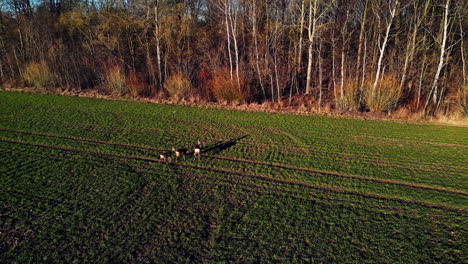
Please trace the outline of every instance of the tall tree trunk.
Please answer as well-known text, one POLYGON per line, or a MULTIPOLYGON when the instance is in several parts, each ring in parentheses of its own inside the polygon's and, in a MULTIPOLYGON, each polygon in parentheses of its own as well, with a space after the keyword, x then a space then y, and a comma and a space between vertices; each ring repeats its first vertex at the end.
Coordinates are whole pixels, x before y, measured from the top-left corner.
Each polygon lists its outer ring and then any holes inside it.
POLYGON ((261 88, 262 89, 263 99, 266 100, 266 95, 265 88, 263 84, 262 75, 260 70, 259 61, 258 38, 257 40, 257 17, 256 12, 257 14, 256 5, 256 1, 258 0, 253 0, 252 20, 253 34, 255 50, 256 66, 256 68, 261 88))
POLYGON ((233 78, 233 67, 231 51, 231 44, 230 39, 231 33, 230 35, 229 18, 229 11, 230 13, 229 6, 229 1, 231 0, 225 0, 224 5, 224 10, 225 20, 226 30, 227 44, 227 48, 229 60, 230 68, 230 75, 231 81, 233 78))
POLYGON ((440 74, 445 63, 445 59, 446 47, 448 31, 449 20, 448 16, 449 10, 450 0, 447 0, 445 6, 445 12, 443 21, 442 44, 441 44, 439 61, 438 65, 431 88, 428 98, 426 102, 425 109, 427 108, 429 102, 429 98, 432 96, 433 105, 437 103, 438 93, 438 86, 440 75, 440 74))
POLYGON ((423 58, 420 77, 418 88, 417 101, 416 109, 419 109, 421 98, 421 93, 423 78, 425 70, 426 57, 424 56, 423 58))
POLYGON ((367 37, 364 37, 364 46, 362 67, 362 71, 360 87, 358 101, 358 107, 360 107, 361 106, 364 88, 364 84, 366 76, 366 69, 367 47, 367 37))
POLYGON ((343 24, 342 33, 341 31, 342 37, 341 57, 340 68, 340 95, 341 99, 343 99, 344 93, 344 85, 345 69, 345 65, 344 67, 345 61, 345 56, 346 38, 347 32, 346 34, 347 28, 348 13, 347 12, 346 19, 343 24))
MULTIPOLYGON (((2 84, 5 79, 5 76, 3 68, 4 66, 3 60, 3 56, 0 55, 0 85, 2 84)), ((6 57, 6 53, 4 51, 3 41, 1 37, 0 38, 0 51, 2 51, 2 55, 3 53, 6 57)), ((0 18, 0 22, 2 22, 1 20, 0 18)))
MULTIPOLYGON (((302 54, 303 38, 303 34, 305 19, 305 1, 307 0, 301 0, 301 10, 300 21, 299 34, 299 38, 297 58, 296 72, 295 77, 299 80, 299 75, 301 71, 302 61, 302 54)), ((299 88, 299 82, 298 80, 297 84, 299 88)))
POLYGON ((308 56, 307 76, 306 83, 306 89, 305 94, 309 96, 311 89, 311 80, 313 53, 313 47, 316 29, 316 24, 317 20, 316 16, 317 12, 317 6, 318 0, 314 0, 309 3, 309 11, 308 32, 308 41, 309 39, 308 56))
POLYGON ((332 35, 332 75, 333 89, 335 101, 337 99, 337 95, 336 86, 337 88, 336 81, 336 68, 335 59, 336 55, 335 46, 335 32, 333 28, 332 35))
POLYGON ((160 43, 159 24, 158 18, 159 16, 158 11, 159 1, 157 0, 154 9, 155 15, 154 13, 155 25, 155 32, 154 32, 156 40, 156 53, 157 59, 158 77, 159 77, 157 89, 160 91, 162 90, 163 80, 162 75, 161 58, 160 43))
POLYGON ((279 104, 281 98, 280 93, 279 79, 277 65, 277 51, 275 51, 274 54, 274 63, 275 75, 277 90, 277 100, 279 104))
POLYGON ((319 90, 319 95, 318 106, 319 112, 321 112, 322 98, 322 83, 323 79, 322 60, 322 43, 319 39, 318 59, 319 80, 318 88, 319 90))
POLYGON ((306 89, 305 94, 308 95, 310 94, 311 88, 311 78, 312 68, 312 64, 313 56, 312 58, 313 53, 312 51, 313 49, 311 43, 309 43, 308 52, 308 61, 307 74, 306 85, 306 89))
POLYGON ((20 66, 20 63, 18 57, 16 53, 16 49, 14 48, 13 48, 13 52, 15 60, 19 75, 21 80, 23 79, 23 75, 22 70, 20 66))
MULTIPOLYGON (((404 66, 402 72, 403 72, 402 77, 400 83, 400 90, 402 90, 406 80, 407 70, 410 63, 412 62, 415 51, 416 46, 417 34, 422 23, 422 22, 426 16, 429 9, 429 5, 430 1, 428 0, 425 3, 423 11, 420 17, 419 18, 418 13, 415 14, 413 24, 413 28, 411 36, 411 38, 408 38, 408 41, 405 54, 405 59, 404 66)), ((414 7, 415 11, 419 9, 415 1, 414 3, 414 7)))
POLYGON ((277 89, 277 99, 278 103, 279 103, 281 99, 280 92, 279 79, 277 65, 277 57, 278 45, 277 41, 279 36, 278 37, 279 24, 280 23, 276 22, 274 34, 273 46, 274 46, 273 56, 273 60, 275 73, 275 77, 277 89))
POLYGON ((382 66, 382 62, 386 47, 388 41, 389 35, 393 20, 395 16, 397 8, 399 4, 399 0, 396 0, 393 6, 390 10, 390 19, 387 25, 385 36, 381 47, 379 47, 380 52, 379 59, 377 64, 377 68, 376 72, 375 79, 372 89, 373 94, 374 93, 376 89, 379 79, 382 66))
MULTIPOLYGON (((231 25, 231 31, 234 44, 235 60, 235 65, 236 77, 239 91, 241 91, 240 79, 239 70, 239 54, 237 40, 237 12, 235 12, 233 16, 232 12, 232 8, 230 4, 229 6, 229 18, 231 25)), ((230 3, 230 0, 227 1, 230 3)))
MULTIPOLYGON (((359 81, 360 81, 359 75, 361 63, 362 52, 363 46, 363 42, 365 31, 365 27, 367 16, 368 0, 365 0, 365 4, 363 12, 361 19, 360 31, 359 35, 357 60, 356 69, 356 84, 359 85, 359 81)), ((359 87, 360 91, 362 90, 362 87, 359 87)))
POLYGON ((460 48, 461 50, 462 69, 463 81, 463 85, 465 86, 467 85, 466 72, 466 62, 465 57, 464 38, 464 34, 461 14, 460 16, 459 23, 461 38, 460 48))

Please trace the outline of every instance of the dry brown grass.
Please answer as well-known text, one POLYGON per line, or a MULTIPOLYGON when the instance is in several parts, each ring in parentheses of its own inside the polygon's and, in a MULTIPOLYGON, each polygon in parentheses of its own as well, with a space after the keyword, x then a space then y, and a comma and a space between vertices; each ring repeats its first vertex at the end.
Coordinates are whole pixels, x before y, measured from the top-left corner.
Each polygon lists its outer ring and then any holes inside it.
POLYGON ((374 91, 373 86, 374 80, 367 80, 365 83, 364 96, 364 100, 367 107, 373 112, 385 112, 395 110, 397 107, 402 94, 402 92, 399 86, 399 79, 394 75, 388 74, 378 81, 377 86, 374 91))
POLYGON ((178 99, 184 98, 190 96, 191 91, 192 89, 190 81, 188 77, 187 77, 182 73, 176 73, 172 75, 164 82, 164 89, 168 92, 171 97, 178 99))
POLYGON ((103 81, 104 89, 105 91, 114 95, 122 95, 127 92, 126 79, 125 75, 121 67, 116 65, 114 65, 110 67, 109 68, 103 77, 103 81))
POLYGON ((217 101, 224 102, 229 104, 234 103, 239 104, 245 100, 245 94, 241 91, 243 91, 242 87, 244 86, 244 81, 241 76, 238 81, 236 76, 231 77, 229 71, 224 68, 215 71, 213 77, 214 78, 210 81, 210 85, 211 90, 217 101))
POLYGON ((459 96, 459 109, 461 113, 464 117, 468 117, 468 84, 462 85, 462 88, 460 89, 459 96))
POLYGON ((145 83, 141 74, 140 73, 130 72, 130 73, 126 79, 126 85, 131 96, 135 97, 148 95, 148 89, 145 83))
POLYGON ((23 72, 23 78, 26 83, 33 86, 38 87, 47 87, 54 86, 55 81, 55 77, 45 61, 41 61, 39 62, 32 62, 27 64, 23 72))
POLYGON ((341 110, 348 111, 356 111, 359 109, 358 98, 357 99, 358 93, 358 88, 356 85, 356 80, 352 78, 349 78, 345 80, 343 87, 343 92, 341 95, 341 91, 339 87, 334 88, 339 90, 336 91, 336 96, 334 99, 337 108, 341 110))

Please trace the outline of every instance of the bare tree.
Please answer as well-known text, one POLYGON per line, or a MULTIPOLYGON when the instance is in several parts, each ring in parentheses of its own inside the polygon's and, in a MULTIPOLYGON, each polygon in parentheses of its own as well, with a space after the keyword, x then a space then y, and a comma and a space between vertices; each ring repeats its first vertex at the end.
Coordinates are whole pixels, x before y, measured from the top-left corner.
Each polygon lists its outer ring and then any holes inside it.
POLYGON ((402 89, 406 80, 408 66, 412 62, 417 44, 418 35, 418 31, 419 31, 423 22, 427 15, 430 5, 430 0, 424 1, 422 6, 418 6, 418 1, 413 1, 413 8, 415 13, 413 17, 412 29, 411 34, 408 34, 408 38, 406 50, 405 55, 405 60, 404 65, 402 71, 402 75, 400 83, 400 89, 402 89))
POLYGON ((323 73, 322 64, 323 66, 322 59, 322 42, 323 41, 319 40, 318 57, 318 64, 319 78, 318 83, 319 95, 318 106, 319 112, 321 112, 322 98, 322 87, 323 77, 323 73))
POLYGON ((372 88, 372 92, 375 92, 380 76, 380 75, 382 68, 382 62, 387 44, 390 34, 390 30, 392 26, 393 20, 396 14, 397 9, 399 4, 399 0, 389 0, 389 10, 390 16, 386 21, 386 29, 383 41, 381 45, 379 47, 379 51, 380 53, 377 65, 376 73, 374 83, 372 88))
POLYGON ((154 8, 154 21, 155 27, 154 32, 156 44, 156 50, 157 62, 159 81, 159 90, 162 90, 162 84, 163 82, 161 64, 161 54, 160 43, 159 24, 159 15, 158 10, 159 4, 159 0, 156 0, 156 2, 154 8))
POLYGON ((449 19, 449 14, 450 0, 446 0, 444 11, 444 17, 442 21, 443 25, 442 32, 442 42, 440 46, 440 54, 439 61, 432 84, 425 106, 424 110, 425 112, 432 95, 432 100, 433 104, 437 104, 438 92, 438 87, 440 75, 443 67, 445 66, 447 47, 448 30, 450 22, 449 19))
POLYGON ((265 88, 263 83, 262 76, 260 69, 260 58, 258 46, 257 25, 257 6, 256 4, 257 0, 252 0, 251 20, 252 24, 252 28, 253 32, 252 31, 254 41, 255 51, 255 63, 260 85, 263 95, 264 100, 266 100, 266 95, 265 88))
POLYGON ((312 66, 313 62, 313 49, 315 42, 316 35, 318 31, 318 27, 319 27, 318 23, 323 22, 323 19, 328 13, 335 4, 334 0, 330 1, 323 5, 317 0, 309 0, 309 11, 308 28, 307 26, 308 34, 308 60, 307 69, 306 90, 304 94, 309 95, 311 91, 312 66))
MULTIPOLYGON (((359 76, 360 69, 362 56, 364 39, 365 35, 365 28, 367 19, 367 15, 368 5, 369 0, 364 0, 364 6, 360 19, 360 26, 358 46, 357 60, 356 69, 355 71, 357 76, 356 77, 356 83, 359 84, 360 77, 359 76)), ((359 88, 362 89, 362 86, 359 88)))
POLYGON ((459 14, 459 19, 460 39, 460 52, 462 64, 462 65, 463 85, 466 86, 467 84, 466 66, 465 49, 464 45, 465 33, 463 29, 463 21, 464 17, 463 16, 463 12, 466 11, 466 9, 463 11, 463 6, 460 6, 458 10, 459 14))

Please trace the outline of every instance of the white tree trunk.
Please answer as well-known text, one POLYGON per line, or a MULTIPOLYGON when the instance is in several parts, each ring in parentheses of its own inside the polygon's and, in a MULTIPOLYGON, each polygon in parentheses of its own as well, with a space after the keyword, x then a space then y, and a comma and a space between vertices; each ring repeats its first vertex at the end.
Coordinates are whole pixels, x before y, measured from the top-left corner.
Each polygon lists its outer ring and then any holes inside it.
POLYGON ((393 7, 391 7, 390 14, 390 18, 387 24, 386 32, 385 35, 384 40, 381 47, 379 47, 380 54, 378 60, 376 74, 374 83, 372 88, 372 92, 375 92, 379 79, 382 66, 382 62, 384 55, 389 36, 389 35, 393 20, 395 16, 398 4, 399 4, 399 0, 396 0, 393 7))
POLYGON ((230 69, 230 75, 231 81, 233 78, 233 67, 231 51, 230 35, 229 22, 229 5, 228 1, 231 1, 229 0, 225 0, 224 4, 224 8, 225 22, 226 28, 227 46, 227 50, 229 59, 230 69))
POLYGON ((275 50, 274 55, 274 63, 275 75, 277 90, 277 100, 279 104, 281 98, 280 93, 279 79, 277 67, 277 54, 275 50))
MULTIPOLYGON (((363 55, 362 70, 361 87, 361 94, 362 92, 362 87, 364 87, 365 77, 366 70, 365 72, 366 66, 367 50, 367 38, 365 38, 364 41, 364 51, 363 55)), ((362 94, 361 95, 362 97, 362 94)))
MULTIPOLYGON (((410 63, 412 62, 415 51, 416 46, 417 34, 423 21, 426 16, 429 9, 430 0, 427 0, 424 5, 424 8, 420 17, 417 12, 415 15, 414 20, 413 30, 411 35, 411 39, 412 40, 408 39, 407 49, 406 47, 405 61, 404 66, 402 72, 403 72, 402 77, 400 83, 400 90, 402 89, 406 80, 407 72, 410 63)), ((414 2, 414 9, 418 9, 419 8, 416 4, 416 2, 414 2)))
POLYGON ((446 46, 448 31, 448 17, 450 0, 446 0, 445 10, 444 21, 442 42, 440 52, 439 62, 434 78, 433 83, 431 87, 433 103, 435 104, 437 102, 438 84, 440 76, 440 74, 445 62, 445 58, 446 46))
POLYGON ((463 85, 465 86, 467 85, 466 74, 466 62, 465 57, 464 40, 464 34, 462 22, 462 21, 461 17, 459 20, 460 32, 462 37, 461 38, 461 42, 460 46, 461 50, 462 68, 463 81, 463 85))
MULTIPOLYGON (((365 36, 365 30, 366 20, 367 16, 368 0, 365 0, 365 4, 363 12, 361 19, 361 23, 358 46, 358 48, 357 61, 355 73, 356 71, 356 84, 359 84, 359 75, 361 63, 362 52, 364 36, 365 36)), ((362 87, 360 87, 361 91, 362 87)))
POLYGON ((302 62, 302 53, 303 31, 305 19, 305 14, 304 16, 305 10, 305 0, 301 0, 301 14, 300 19, 299 38, 299 44, 297 60, 297 75, 300 71, 302 62))
POLYGON ((234 12, 234 16, 232 13, 232 9, 230 4, 229 6, 229 19, 231 23, 231 31, 234 44, 235 61, 234 61, 236 73, 238 88, 240 92, 241 88, 240 83, 239 68, 239 59, 238 54, 239 54, 238 50, 237 39, 237 12, 234 12))
POLYGON ((316 19, 317 8, 317 4, 318 0, 314 0, 313 5, 310 1, 309 8, 309 13, 308 34, 309 43, 308 52, 308 61, 307 72, 306 89, 305 94, 309 96, 311 89, 311 80, 312 66, 312 62, 313 58, 312 57, 313 53, 312 53, 315 35, 317 17, 316 19))
POLYGON ((279 23, 276 23, 274 34, 273 46, 275 47, 273 56, 274 62, 275 77, 277 89, 277 100, 279 104, 281 98, 280 93, 279 79, 277 65, 277 41, 278 37, 279 23))
POLYGON ((425 70, 425 63, 426 57, 424 57, 423 60, 421 72, 418 88, 417 103, 417 109, 419 109, 420 102, 421 96, 421 91, 423 79, 424 74, 425 70))
POLYGON ((158 16, 158 1, 156 1, 156 4, 154 8, 155 14, 155 28, 156 46, 156 50, 157 62, 159 82, 159 90, 162 90, 162 81, 163 83, 162 77, 161 60, 160 41, 159 29, 158 16))
POLYGON ((258 76, 264 99, 265 101, 266 99, 266 95, 265 88, 263 84, 261 70, 260 72, 259 59, 258 41, 257 36, 257 29, 256 2, 258 0, 253 0, 252 21, 253 34, 255 50, 256 62, 256 68, 258 76))

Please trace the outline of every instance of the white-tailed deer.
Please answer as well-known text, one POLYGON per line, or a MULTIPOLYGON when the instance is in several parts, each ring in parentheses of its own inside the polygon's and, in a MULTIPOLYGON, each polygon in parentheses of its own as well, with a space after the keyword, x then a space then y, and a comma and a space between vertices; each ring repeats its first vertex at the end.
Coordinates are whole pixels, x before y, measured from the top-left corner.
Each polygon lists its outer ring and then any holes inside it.
POLYGON ((172 150, 175 154, 176 161, 178 161, 178 158, 182 156, 184 160, 186 160, 185 156, 187 152, 187 149, 183 148, 185 149, 175 149, 173 146, 172 150))
POLYGON ((201 140, 197 140, 197 143, 194 149, 194 160, 197 156, 200 161, 201 153, 201 145, 202 145, 200 141, 201 140))

